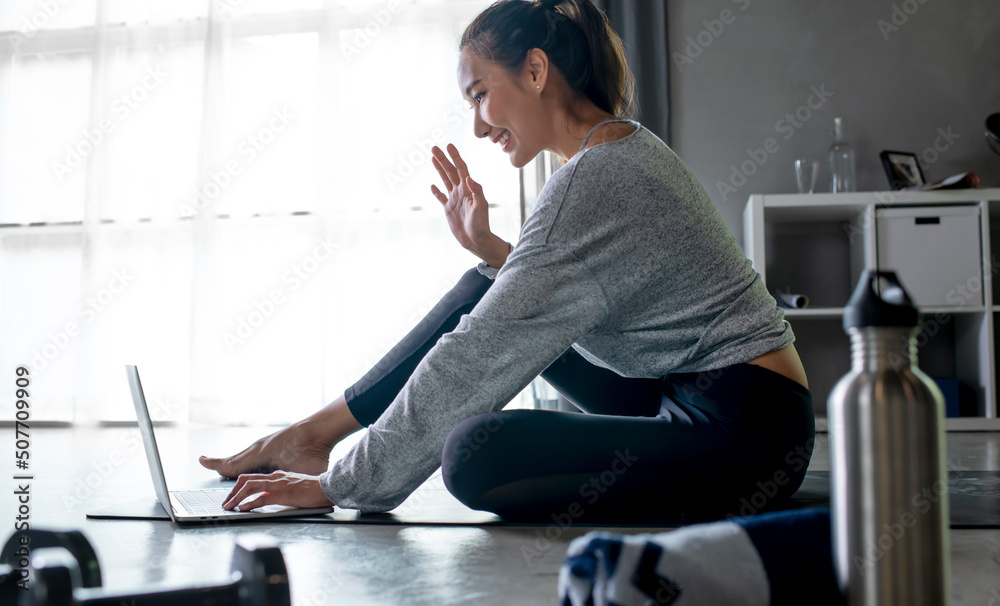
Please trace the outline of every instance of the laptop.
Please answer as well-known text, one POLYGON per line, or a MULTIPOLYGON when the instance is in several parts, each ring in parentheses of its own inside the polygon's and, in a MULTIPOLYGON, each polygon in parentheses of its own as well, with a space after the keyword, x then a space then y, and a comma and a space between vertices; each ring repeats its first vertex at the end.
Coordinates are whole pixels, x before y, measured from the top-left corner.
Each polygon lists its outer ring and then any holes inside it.
POLYGON ((224 519, 232 521, 248 519, 297 516, 323 514, 333 511, 333 506, 314 508, 302 508, 279 505, 267 505, 248 511, 223 510, 222 504, 232 487, 179 490, 169 491, 167 485, 155 439, 153 427, 139 377, 137 366, 127 365, 126 370, 132 398, 137 415, 138 423, 157 498, 162 507, 173 522, 201 522, 224 519))

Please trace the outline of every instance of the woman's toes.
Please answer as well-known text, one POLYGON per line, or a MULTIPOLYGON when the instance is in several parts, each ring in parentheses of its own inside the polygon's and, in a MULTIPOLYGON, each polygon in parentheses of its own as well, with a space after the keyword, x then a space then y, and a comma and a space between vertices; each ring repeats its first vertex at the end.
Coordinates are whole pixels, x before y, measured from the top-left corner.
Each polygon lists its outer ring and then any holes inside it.
POLYGON ((215 458, 202 455, 199 459, 200 464, 205 468, 217 471, 222 477, 235 478, 241 474, 256 473, 266 474, 279 470, 317 475, 327 471, 329 464, 329 450, 318 446, 296 431, 286 429, 259 440, 243 451, 230 457, 215 458))
POLYGON ((199 461, 202 466, 213 470, 217 470, 220 464, 220 459, 216 458, 211 458, 204 455, 199 456, 199 461))
POLYGON ((202 455, 199 459, 200 464, 205 468, 217 471, 224 477, 229 477, 230 469, 231 465, 227 461, 229 459, 217 458, 213 458, 202 455))
POLYGON ((198 461, 205 467, 216 471, 222 476, 228 478, 236 478, 243 473, 269 473, 271 472, 263 469, 242 469, 235 457, 221 458, 212 458, 202 455, 198 461))

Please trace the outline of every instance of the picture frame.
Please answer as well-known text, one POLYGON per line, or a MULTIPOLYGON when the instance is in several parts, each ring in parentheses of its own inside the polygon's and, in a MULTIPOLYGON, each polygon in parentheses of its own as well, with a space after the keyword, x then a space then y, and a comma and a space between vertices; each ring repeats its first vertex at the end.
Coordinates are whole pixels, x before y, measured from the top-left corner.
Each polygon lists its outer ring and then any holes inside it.
POLYGON ((908 152, 885 150, 879 154, 892 190, 899 190, 907 188, 923 186, 926 182, 916 154, 908 152))

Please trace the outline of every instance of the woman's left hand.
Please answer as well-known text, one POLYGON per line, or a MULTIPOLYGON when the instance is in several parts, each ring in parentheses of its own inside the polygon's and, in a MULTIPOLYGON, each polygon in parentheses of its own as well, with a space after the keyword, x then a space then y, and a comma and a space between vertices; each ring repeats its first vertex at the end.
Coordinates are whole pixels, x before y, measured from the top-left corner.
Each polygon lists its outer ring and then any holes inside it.
POLYGON ((266 505, 281 505, 299 507, 319 507, 332 505, 320 486, 319 476, 312 476, 294 472, 276 471, 269 474, 241 474, 232 490, 223 503, 223 509, 231 510, 240 505, 240 511, 247 511, 266 505), (242 501, 250 496, 262 492, 258 497, 241 505, 242 501))

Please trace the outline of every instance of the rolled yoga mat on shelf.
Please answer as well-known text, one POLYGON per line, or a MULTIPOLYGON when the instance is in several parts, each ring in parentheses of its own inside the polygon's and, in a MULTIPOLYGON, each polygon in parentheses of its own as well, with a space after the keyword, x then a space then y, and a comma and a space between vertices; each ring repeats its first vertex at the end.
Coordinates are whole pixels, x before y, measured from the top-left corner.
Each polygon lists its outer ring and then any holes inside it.
POLYGON ((809 299, 807 295, 803 294, 781 293, 780 292, 775 294, 775 299, 779 306, 789 309, 799 309, 808 307, 809 303, 809 299))

